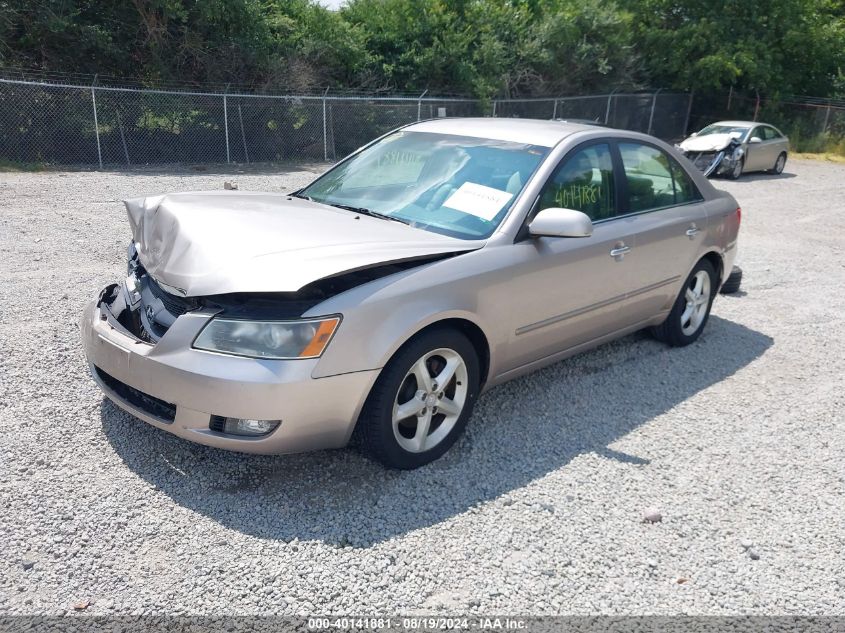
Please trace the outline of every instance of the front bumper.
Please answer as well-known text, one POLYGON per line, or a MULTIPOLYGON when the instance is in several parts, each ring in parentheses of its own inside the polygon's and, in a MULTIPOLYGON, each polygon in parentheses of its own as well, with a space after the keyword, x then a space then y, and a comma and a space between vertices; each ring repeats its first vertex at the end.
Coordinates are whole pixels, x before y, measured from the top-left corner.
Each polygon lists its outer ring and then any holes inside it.
POLYGON ((744 152, 740 149, 729 147, 723 150, 715 151, 698 152, 685 150, 677 146, 684 156, 700 171, 707 177, 715 175, 722 175, 730 173, 733 169, 737 161, 742 159, 744 152))
POLYGON ((80 324, 85 352, 95 380, 103 391, 115 404, 147 423, 191 441, 224 449, 252 453, 275 454, 341 447, 347 443, 364 402, 378 374, 378 369, 314 379, 311 375, 320 359, 284 361, 273 361, 244 358, 192 349, 191 343, 212 314, 201 309, 180 316, 156 345, 152 345, 136 338, 115 324, 105 303, 93 301, 86 307, 80 324), (269 435, 258 437, 235 436, 212 431, 209 426, 212 415, 267 420, 281 420, 280 426, 269 435))

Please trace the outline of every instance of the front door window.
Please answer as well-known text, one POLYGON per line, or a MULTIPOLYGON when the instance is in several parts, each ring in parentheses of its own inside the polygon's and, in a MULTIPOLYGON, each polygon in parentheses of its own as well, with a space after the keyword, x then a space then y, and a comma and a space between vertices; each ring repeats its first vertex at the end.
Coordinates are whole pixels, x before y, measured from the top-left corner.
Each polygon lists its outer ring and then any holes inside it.
POLYGON ((553 207, 572 209, 583 212, 595 221, 609 218, 615 216, 615 192, 611 152, 608 144, 595 144, 576 151, 561 164, 546 185, 540 197, 540 210, 553 207))

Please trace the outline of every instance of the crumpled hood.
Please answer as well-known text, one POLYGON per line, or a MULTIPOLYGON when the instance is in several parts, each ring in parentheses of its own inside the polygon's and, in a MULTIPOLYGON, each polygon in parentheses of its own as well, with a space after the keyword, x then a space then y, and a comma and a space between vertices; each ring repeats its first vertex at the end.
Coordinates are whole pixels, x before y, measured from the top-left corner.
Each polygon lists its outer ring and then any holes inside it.
POLYGON ((172 194, 124 200, 140 262, 157 281, 186 296, 201 296, 239 292, 293 292, 314 281, 344 272, 390 262, 477 249, 483 243, 456 239, 418 229, 399 223, 366 216, 282 194, 229 191, 172 194))
POLYGON ((726 148, 730 143, 732 139, 731 134, 712 134, 701 136, 689 137, 680 144, 681 149, 685 151, 695 152, 720 151, 726 148))

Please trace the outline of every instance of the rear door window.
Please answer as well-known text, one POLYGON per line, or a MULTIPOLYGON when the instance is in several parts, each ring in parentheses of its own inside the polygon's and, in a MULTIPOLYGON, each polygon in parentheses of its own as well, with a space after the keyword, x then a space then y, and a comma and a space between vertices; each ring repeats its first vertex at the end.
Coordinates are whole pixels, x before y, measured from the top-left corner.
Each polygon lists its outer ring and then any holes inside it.
POLYGON ((702 196, 692 180, 682 167, 667 154, 656 147, 638 143, 619 143, 619 149, 625 173, 628 193, 628 213, 637 213, 701 200, 702 196))

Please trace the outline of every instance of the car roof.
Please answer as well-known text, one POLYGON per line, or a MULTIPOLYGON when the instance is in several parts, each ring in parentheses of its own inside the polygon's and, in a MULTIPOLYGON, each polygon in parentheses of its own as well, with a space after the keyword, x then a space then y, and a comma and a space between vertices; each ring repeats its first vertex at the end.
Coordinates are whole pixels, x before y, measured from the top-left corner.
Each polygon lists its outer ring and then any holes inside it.
POLYGON ((718 121, 707 125, 719 125, 736 126, 753 127, 759 125, 769 125, 760 122, 737 120, 726 120, 722 121, 718 121))
POLYGON ((436 133, 499 140, 548 147, 554 147, 564 138, 576 132, 596 130, 594 126, 568 122, 549 120, 513 118, 487 118, 441 118, 418 122, 402 129, 408 131, 436 133))

